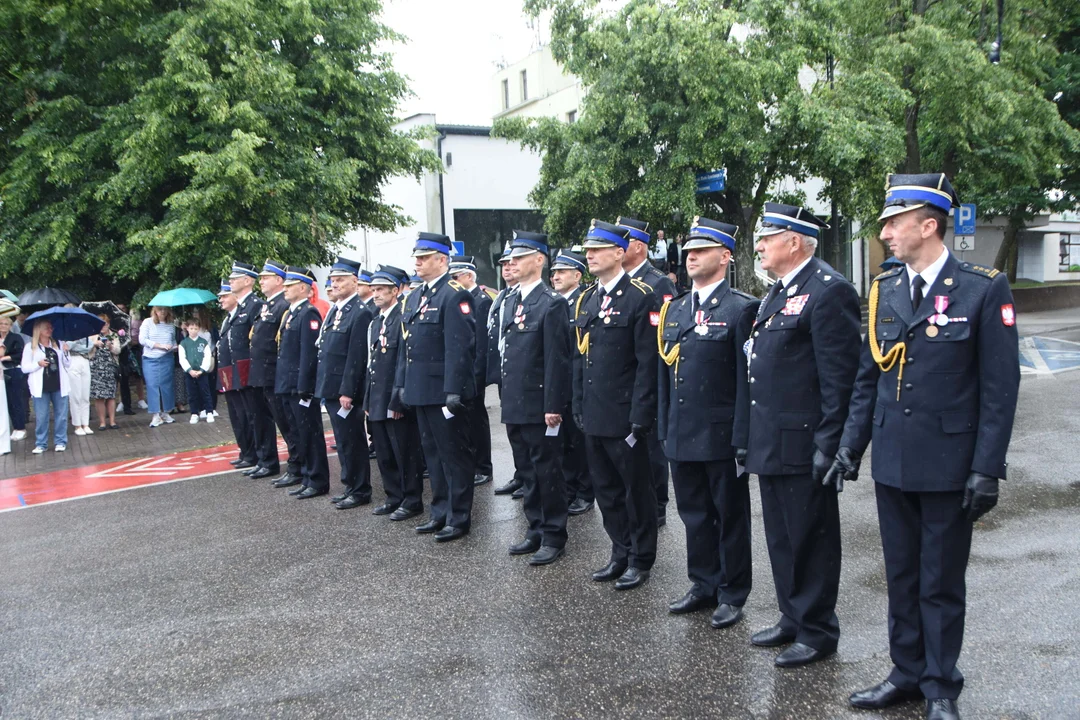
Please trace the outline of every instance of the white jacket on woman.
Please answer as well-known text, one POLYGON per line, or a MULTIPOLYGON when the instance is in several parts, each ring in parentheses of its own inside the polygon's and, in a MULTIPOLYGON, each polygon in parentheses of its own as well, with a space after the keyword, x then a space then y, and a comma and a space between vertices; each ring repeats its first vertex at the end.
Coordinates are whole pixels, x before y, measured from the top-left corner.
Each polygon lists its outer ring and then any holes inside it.
MULTIPOLYGON (((37 363, 47 358, 42 348, 34 349, 32 342, 26 342, 21 363, 21 369, 27 377, 32 397, 38 398, 42 397, 43 377, 43 368, 37 363)), ((61 395, 65 397, 69 394, 70 383, 67 369, 70 365, 70 356, 59 347, 54 340, 52 346, 59 358, 60 388, 61 395)))

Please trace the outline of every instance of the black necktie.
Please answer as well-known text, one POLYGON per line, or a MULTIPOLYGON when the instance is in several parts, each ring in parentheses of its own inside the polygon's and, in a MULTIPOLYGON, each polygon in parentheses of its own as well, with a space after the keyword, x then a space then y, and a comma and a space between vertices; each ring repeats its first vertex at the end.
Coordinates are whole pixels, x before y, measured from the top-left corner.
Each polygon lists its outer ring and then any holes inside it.
POLYGON ((924 297, 923 289, 925 285, 925 281, 921 275, 916 275, 912 282, 913 295, 912 296, 912 308, 913 312, 917 312, 920 305, 924 297))
POLYGON ((692 306, 694 315, 696 316, 696 314, 700 308, 700 300, 698 292, 694 290, 692 300, 693 305, 692 306))
POLYGON ((777 280, 771 289, 771 291, 766 303, 767 304, 777 297, 783 291, 784 285, 783 280, 777 280))

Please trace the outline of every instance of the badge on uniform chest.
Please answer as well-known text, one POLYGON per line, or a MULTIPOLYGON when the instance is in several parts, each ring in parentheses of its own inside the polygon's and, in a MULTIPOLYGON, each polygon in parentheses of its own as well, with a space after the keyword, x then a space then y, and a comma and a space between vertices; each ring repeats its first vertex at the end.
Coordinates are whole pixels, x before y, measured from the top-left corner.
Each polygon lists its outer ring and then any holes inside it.
POLYGON ((789 297, 786 301, 785 306, 781 311, 781 314, 790 316, 795 315, 800 315, 805 307, 810 296, 809 294, 806 294, 793 297, 789 297))
MULTIPOLYGON (((612 299, 611 295, 605 295, 601 303, 601 307, 598 316, 603 319, 604 324, 610 324, 612 316, 620 315, 620 312, 611 307, 612 299)), ((622 294, 620 290, 618 294, 622 294)))

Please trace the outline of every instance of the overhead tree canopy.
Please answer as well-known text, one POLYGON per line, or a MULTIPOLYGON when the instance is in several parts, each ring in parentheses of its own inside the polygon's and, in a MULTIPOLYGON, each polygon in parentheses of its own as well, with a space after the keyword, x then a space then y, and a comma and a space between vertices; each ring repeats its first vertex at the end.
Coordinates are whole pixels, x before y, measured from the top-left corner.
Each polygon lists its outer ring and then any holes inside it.
POLYGON ((409 88, 380 47, 399 36, 379 22, 380 0, 195 0, 191 2, 14 0, 0 6, 0 211, 0 275, 9 284, 65 283, 102 298, 114 281, 143 299, 163 285, 212 285, 233 258, 275 257, 294 264, 325 262, 331 247, 348 229, 359 225, 388 231, 404 221, 400 209, 384 202, 379 190, 388 177, 439 167, 437 157, 418 148, 414 138, 394 133, 395 110, 409 88))

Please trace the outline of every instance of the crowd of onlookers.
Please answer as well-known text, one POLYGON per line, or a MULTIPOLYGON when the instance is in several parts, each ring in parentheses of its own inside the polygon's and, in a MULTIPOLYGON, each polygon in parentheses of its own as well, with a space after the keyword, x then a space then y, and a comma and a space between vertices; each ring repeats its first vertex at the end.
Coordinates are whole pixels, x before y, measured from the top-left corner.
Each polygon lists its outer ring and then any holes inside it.
MULTIPOLYGON (((152 307, 145 320, 131 313, 130 328, 112 329, 108 315, 99 315, 103 325, 96 335, 70 342, 56 341, 50 321, 36 320, 29 335, 19 332, 27 316, 14 305, 0 307, 0 363, 3 369, 0 397, 0 456, 10 451, 12 442, 27 439, 27 424, 33 419, 34 455, 46 452, 51 437, 54 450, 61 453, 67 449, 69 422, 76 436, 88 436, 103 431, 119 429, 117 414, 134 416, 139 409, 151 414, 151 428, 174 422, 173 413, 191 411, 191 424, 203 419, 212 423, 217 415, 212 355, 217 333, 205 308, 195 308, 180 322, 169 308, 152 307), (91 421, 91 406, 97 427, 91 421)), ((128 313, 126 306, 116 304, 121 311, 128 313)))

